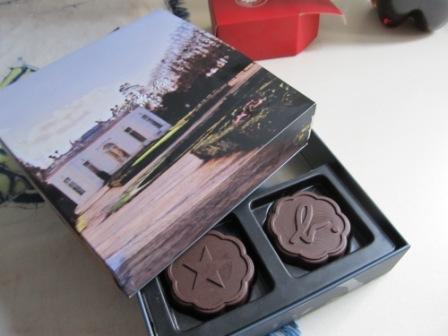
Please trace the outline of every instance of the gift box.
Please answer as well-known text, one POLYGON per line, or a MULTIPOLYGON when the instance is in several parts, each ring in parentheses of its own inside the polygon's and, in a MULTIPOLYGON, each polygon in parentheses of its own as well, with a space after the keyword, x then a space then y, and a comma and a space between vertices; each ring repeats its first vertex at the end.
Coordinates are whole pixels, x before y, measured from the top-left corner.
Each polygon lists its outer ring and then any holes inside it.
POLYGON ((341 15, 341 11, 328 0, 209 0, 213 29, 214 34, 249 57, 255 60, 295 55, 302 51, 315 39, 318 34, 320 15, 324 14, 341 15))
POLYGON ((138 21, 0 91, 0 103, 5 112, 0 115, 1 138, 38 188, 109 269, 120 287, 127 295, 132 296, 162 271, 181 253, 204 234, 295 153, 306 145, 310 132, 315 103, 264 69, 213 36, 166 12, 160 11, 138 21))
POLYGON ((0 91, 0 104, 5 112, 0 115, 0 138, 37 188, 110 271, 118 285, 128 297, 137 294, 149 334, 189 336, 260 335, 267 333, 388 271, 410 247, 334 156, 310 129, 316 103, 215 37, 161 10, 138 21, 0 91), (324 248, 324 259, 314 266, 294 263, 278 243, 269 224, 279 202, 302 192, 315 195, 316 199, 332 205, 338 218, 347 218, 336 228, 331 221, 315 222, 309 204, 296 210, 299 241, 324 248), (322 232, 329 237, 328 245, 338 241, 337 255, 327 251, 327 243, 321 244, 322 232), (180 285, 179 273, 187 282, 180 285), (188 253, 193 253, 189 260, 182 262, 188 253), (203 243, 213 235, 213 243, 203 243), (180 265, 177 271, 170 271, 175 265, 180 265))
POLYGON ((153 330, 159 335, 200 336, 213 335, 252 336, 265 335, 337 298, 347 294, 391 270, 409 249, 409 245, 397 231, 318 136, 312 132, 308 145, 265 182, 224 219, 215 225, 214 230, 239 238, 246 245, 247 252, 254 262, 256 275, 249 297, 244 305, 229 310, 222 314, 205 318, 198 317, 180 308, 173 300, 168 279, 162 275, 158 277, 141 291, 138 296, 148 329, 153 330), (351 223, 351 233, 348 238, 348 246, 344 255, 312 268, 295 264, 281 254, 268 228, 269 218, 276 203, 280 200, 301 192, 309 192, 335 200, 351 223))

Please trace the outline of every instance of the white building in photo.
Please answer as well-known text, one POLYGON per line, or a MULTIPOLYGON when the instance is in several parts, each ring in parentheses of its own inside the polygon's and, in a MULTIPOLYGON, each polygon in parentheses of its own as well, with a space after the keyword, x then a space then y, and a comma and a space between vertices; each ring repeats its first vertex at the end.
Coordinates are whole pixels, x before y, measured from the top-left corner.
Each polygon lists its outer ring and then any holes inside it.
POLYGON ((120 117, 115 117, 103 122, 97 122, 97 125, 84 134, 80 139, 73 143, 71 150, 60 156, 55 158, 54 162, 47 170, 45 181, 53 185, 79 206, 91 198, 107 182, 111 175, 117 171, 128 161, 148 144, 164 135, 172 126, 155 114, 142 107, 138 108, 120 117))

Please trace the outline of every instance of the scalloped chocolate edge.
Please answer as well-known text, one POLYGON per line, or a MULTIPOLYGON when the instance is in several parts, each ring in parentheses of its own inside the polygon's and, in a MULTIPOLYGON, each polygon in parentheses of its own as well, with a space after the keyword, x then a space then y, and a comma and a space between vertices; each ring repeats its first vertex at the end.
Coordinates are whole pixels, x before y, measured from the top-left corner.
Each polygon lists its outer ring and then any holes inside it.
MULTIPOLYGON (((226 310, 231 307, 245 303, 249 296, 250 292, 250 287, 254 279, 255 271, 254 263, 247 253, 246 249, 241 240, 233 236, 222 234, 220 231, 212 230, 200 239, 203 239, 209 235, 213 235, 219 238, 219 239, 229 241, 236 245, 240 253, 241 258, 244 260, 247 266, 247 272, 241 281, 241 285, 240 289, 233 298, 222 303, 218 306, 212 309, 205 309, 201 307, 194 302, 187 301, 183 299, 178 288, 178 282, 172 273, 172 265, 169 266, 165 273, 170 282, 170 291, 176 303, 181 307, 186 309, 190 312, 205 316, 216 315, 226 310)), ((188 253, 188 249, 187 251, 184 253, 188 253)))
POLYGON ((351 224, 349 220, 340 208, 340 206, 331 198, 306 191, 300 191, 290 196, 281 198, 274 203, 272 210, 268 217, 267 224, 267 230, 275 242, 275 247, 278 252, 287 259, 288 263, 310 266, 314 266, 325 263, 331 258, 343 255, 347 248, 348 244, 348 239, 351 229, 351 224), (331 205, 335 211, 336 215, 341 218, 344 224, 344 229, 341 233, 341 242, 336 249, 328 251, 317 258, 308 258, 300 254, 291 253, 291 252, 284 249, 280 241, 280 234, 276 232, 273 223, 278 216, 280 205, 289 201, 293 201, 298 197, 303 195, 319 200, 325 201, 331 205))

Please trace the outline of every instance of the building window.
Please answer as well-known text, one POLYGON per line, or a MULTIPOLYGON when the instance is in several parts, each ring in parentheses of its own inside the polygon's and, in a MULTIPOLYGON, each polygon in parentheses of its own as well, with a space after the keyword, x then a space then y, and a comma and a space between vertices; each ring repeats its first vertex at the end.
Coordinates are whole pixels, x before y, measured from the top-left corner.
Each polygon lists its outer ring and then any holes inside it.
POLYGON ((145 142, 147 139, 142 135, 141 134, 130 127, 127 127, 125 130, 126 134, 127 133, 135 139, 140 142, 145 142))
POLYGON ((80 195, 83 195, 85 192, 86 191, 70 178, 68 177, 64 179, 64 183, 67 185, 73 190, 80 195))
POLYGON ((125 162, 130 156, 127 152, 115 144, 113 143, 107 143, 107 144, 103 146, 103 150, 109 155, 111 156, 120 163, 125 163, 125 162))
POLYGON ((85 161, 83 164, 83 166, 93 173, 98 177, 106 182, 108 181, 111 177, 108 173, 100 169, 93 164, 89 161, 85 161))
POLYGON ((156 121, 150 116, 145 114, 142 114, 142 119, 150 123, 154 126, 159 129, 163 127, 163 125, 156 121))

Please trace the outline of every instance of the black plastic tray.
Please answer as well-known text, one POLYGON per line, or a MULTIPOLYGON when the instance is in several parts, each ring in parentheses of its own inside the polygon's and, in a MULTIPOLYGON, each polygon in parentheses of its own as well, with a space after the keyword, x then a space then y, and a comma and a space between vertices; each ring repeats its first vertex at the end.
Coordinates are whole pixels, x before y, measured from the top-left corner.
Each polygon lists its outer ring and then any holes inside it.
POLYGON ((317 136, 312 134, 309 144, 304 150, 295 156, 251 195, 236 209, 214 228, 218 230, 239 237, 245 245, 249 254, 256 264, 256 279, 247 303, 208 320, 197 318, 174 307, 164 276, 159 276, 139 293, 139 299, 150 336, 154 330, 159 336, 172 335, 188 336, 253 335, 263 335, 340 295, 344 294, 389 270, 410 247, 317 136), (333 198, 350 220, 352 227, 347 254, 312 270, 288 264, 277 253, 264 227, 270 206, 279 198, 294 193, 300 190, 311 190, 316 193, 333 198))

